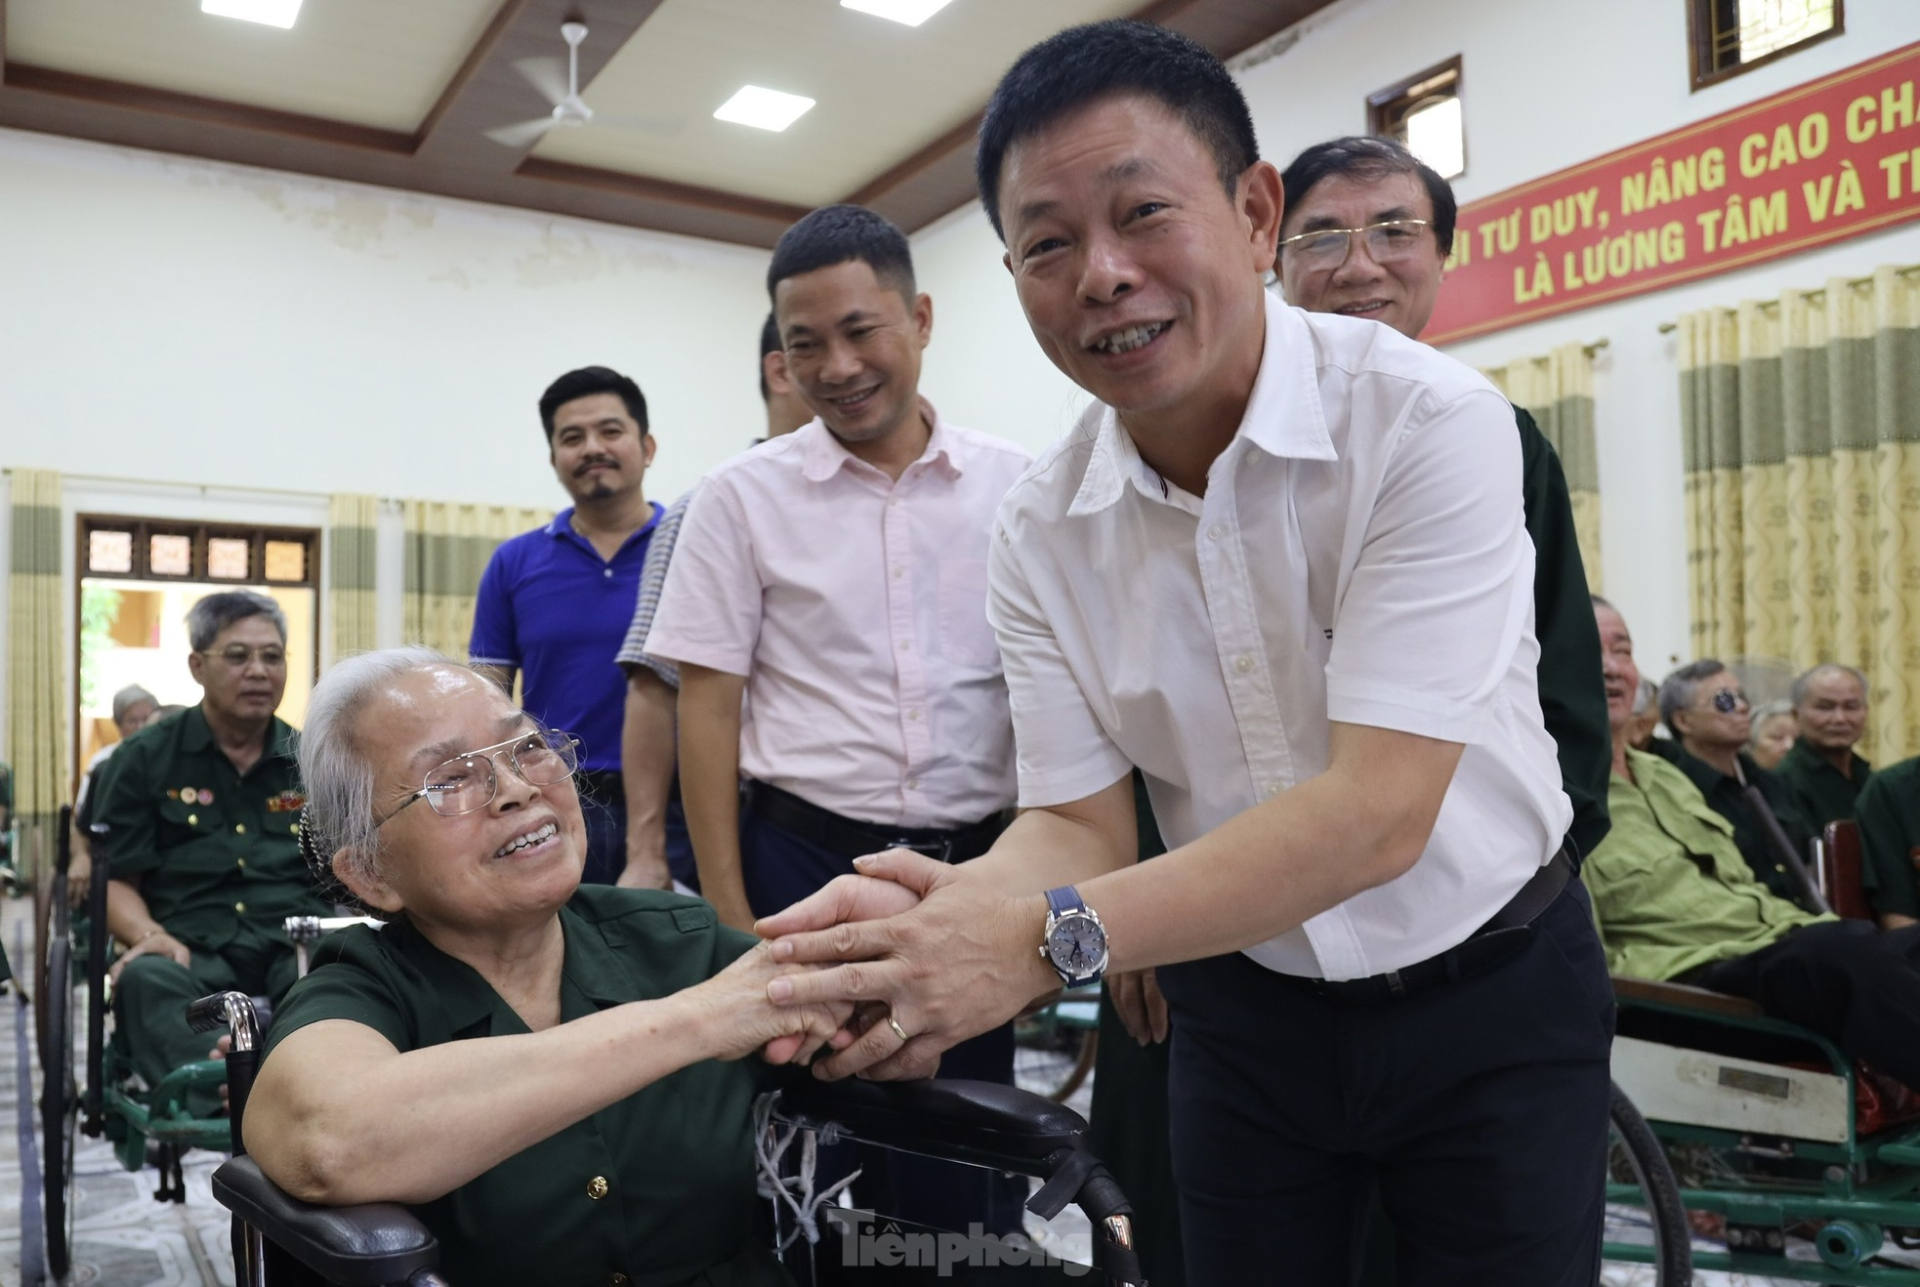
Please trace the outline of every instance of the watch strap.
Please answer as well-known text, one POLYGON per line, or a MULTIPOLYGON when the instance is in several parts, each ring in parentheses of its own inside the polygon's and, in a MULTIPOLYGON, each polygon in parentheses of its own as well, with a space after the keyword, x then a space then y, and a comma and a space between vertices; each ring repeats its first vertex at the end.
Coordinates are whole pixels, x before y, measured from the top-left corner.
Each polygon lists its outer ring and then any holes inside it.
POLYGON ((1063 916, 1071 912, 1085 910, 1085 904, 1074 886, 1065 886, 1048 890, 1045 895, 1051 915, 1056 918, 1063 916))

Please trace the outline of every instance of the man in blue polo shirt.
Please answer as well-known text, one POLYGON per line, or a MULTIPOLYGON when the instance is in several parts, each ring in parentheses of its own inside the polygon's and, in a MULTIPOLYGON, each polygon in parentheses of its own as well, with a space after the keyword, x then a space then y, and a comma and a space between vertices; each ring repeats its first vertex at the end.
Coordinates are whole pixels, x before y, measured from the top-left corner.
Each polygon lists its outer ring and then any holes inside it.
POLYGON ((647 550, 662 510, 644 497, 643 478, 655 452, 643 394, 631 378, 597 365, 569 372, 546 389, 538 404, 555 475, 576 503, 543 527, 511 539, 496 549, 479 585, 470 650, 471 663, 510 691, 517 671, 524 671, 524 705, 537 720, 580 738, 580 775, 589 849, 583 880, 595 883, 652 883, 627 879, 620 736, 626 679, 613 660, 628 627, 647 550))

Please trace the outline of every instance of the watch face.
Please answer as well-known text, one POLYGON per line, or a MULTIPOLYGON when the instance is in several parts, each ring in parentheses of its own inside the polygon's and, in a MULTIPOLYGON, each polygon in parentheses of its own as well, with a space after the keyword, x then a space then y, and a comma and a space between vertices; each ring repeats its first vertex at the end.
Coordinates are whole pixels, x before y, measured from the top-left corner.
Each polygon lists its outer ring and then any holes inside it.
POLYGON ((1073 977, 1082 977, 1103 969, 1106 956, 1106 940, 1104 931, 1091 916, 1083 913, 1069 913, 1059 919, 1048 933, 1047 942, 1049 956, 1056 968, 1073 977))

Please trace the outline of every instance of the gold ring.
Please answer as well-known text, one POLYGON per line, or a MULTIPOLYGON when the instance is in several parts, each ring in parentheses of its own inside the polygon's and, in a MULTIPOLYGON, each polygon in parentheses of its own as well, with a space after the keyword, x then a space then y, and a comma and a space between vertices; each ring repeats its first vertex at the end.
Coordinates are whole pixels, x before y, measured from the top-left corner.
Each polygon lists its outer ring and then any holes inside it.
POLYGON ((889 1015, 886 1021, 888 1025, 901 1040, 904 1045, 912 1038, 893 1016, 889 1015))

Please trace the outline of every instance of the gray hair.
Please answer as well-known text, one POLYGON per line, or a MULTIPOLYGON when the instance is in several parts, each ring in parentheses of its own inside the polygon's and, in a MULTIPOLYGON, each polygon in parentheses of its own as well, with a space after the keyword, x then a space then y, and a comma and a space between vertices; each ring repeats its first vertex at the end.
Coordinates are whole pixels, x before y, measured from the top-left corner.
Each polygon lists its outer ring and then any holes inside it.
POLYGON ((159 701, 150 691, 137 684, 131 684, 121 689, 113 695, 111 703, 111 718, 117 724, 131 707, 143 702, 158 709, 159 701))
POLYGON ((210 594, 198 600, 189 610, 186 619, 191 647, 197 652, 207 651, 222 631, 238 622, 257 616, 265 616, 274 624, 284 646, 288 633, 287 619, 279 605, 267 595, 251 590, 230 590, 210 594))
POLYGON ((298 755, 299 771, 307 799, 301 825, 302 848, 314 876, 329 899, 365 908, 334 874, 331 858, 343 849, 357 873, 370 879, 376 875, 380 842, 374 819, 374 774, 358 735, 358 715, 379 689, 406 674, 440 667, 467 668, 432 649, 410 646, 363 653, 340 661, 323 675, 310 694, 298 755))
POLYGON ((1869 700, 1869 684, 1863 672, 1853 667, 1838 663, 1829 662, 1817 665, 1797 677, 1791 685, 1790 694, 1791 705, 1796 710, 1802 706, 1808 698, 1811 686, 1817 680, 1833 674, 1844 674, 1853 678, 1859 685, 1863 703, 1869 700))
POLYGON ((1767 703, 1752 711, 1751 717, 1752 721, 1748 744, 1750 749, 1757 746, 1767 723, 1780 716, 1793 716, 1794 706, 1788 700, 1776 700, 1767 703))
POLYGON ((1643 677, 1636 691, 1631 713, 1637 716, 1643 715, 1658 703, 1659 687, 1651 680, 1643 677))
POLYGON ((1716 659, 1707 658, 1690 663, 1672 672, 1660 685, 1659 702, 1663 722, 1678 736, 1680 732, 1674 722, 1674 714, 1691 707, 1701 681, 1726 671, 1727 667, 1716 659))

